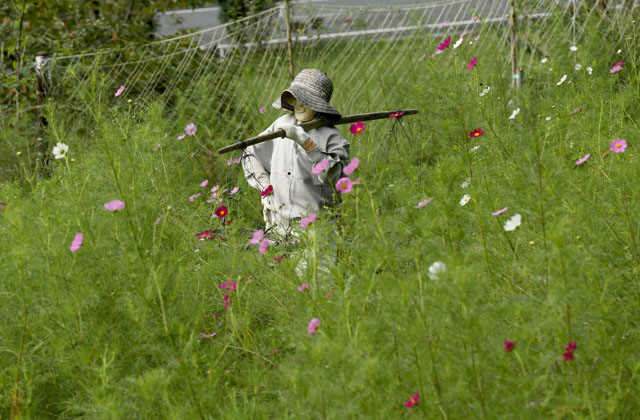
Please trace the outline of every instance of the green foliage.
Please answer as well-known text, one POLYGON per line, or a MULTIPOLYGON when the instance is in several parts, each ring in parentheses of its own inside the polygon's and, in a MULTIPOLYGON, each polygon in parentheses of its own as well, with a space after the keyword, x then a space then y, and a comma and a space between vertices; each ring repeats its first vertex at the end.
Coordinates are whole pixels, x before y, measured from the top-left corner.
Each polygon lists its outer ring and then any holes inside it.
POLYGON ((222 10, 220 15, 222 22, 234 21, 245 17, 251 14, 262 11, 274 6, 277 0, 218 0, 222 10))
MULTIPOLYGON (((434 39, 406 40, 374 57, 362 55, 364 43, 348 44, 326 63, 301 50, 297 66, 326 68, 337 83, 333 104, 344 112, 417 107, 417 116, 371 122, 358 137, 341 127, 361 165, 354 175, 362 180, 344 199, 335 219, 323 212, 294 249, 272 246, 264 256, 246 241, 262 221, 258 193, 247 187, 238 165, 226 166, 227 155, 214 160, 203 152, 237 140, 216 136, 234 119, 197 118, 198 133, 181 141, 174 139, 190 119, 188 103, 179 102, 186 113, 169 122, 162 106, 114 97, 98 76, 83 97, 92 114, 82 121, 56 104, 47 107, 49 144, 61 141, 71 146, 65 159, 51 161, 51 178, 26 177, 0 185, 0 200, 7 205, 0 213, 0 326, 0 418, 22 414, 23 418, 460 418, 633 418, 639 410, 638 309, 640 184, 635 181, 638 164, 640 76, 636 33, 623 48, 624 69, 613 76, 608 70, 619 56, 612 50, 604 56, 597 36, 541 64, 537 56, 521 91, 513 91, 502 77, 506 54, 489 41, 474 49, 466 43, 431 60, 417 61, 422 53, 433 49, 434 39), (205 203, 214 184, 242 189, 225 200, 234 223, 224 226, 210 215, 218 203, 205 203), (361 74, 343 74, 339 59, 366 62, 361 74), (608 143, 619 136, 630 144, 625 153, 608 153, 608 143), (221 283, 239 281, 226 311, 221 283), (523 225, 510 233, 502 228, 505 221, 520 212, 523 225), (104 202, 123 199, 127 208, 114 214, 103 209, 104 202), (198 242, 195 233, 213 229, 226 238, 198 242), (568 340, 578 342, 573 363, 562 360, 568 340), (68 251, 75 232, 84 232, 84 243, 77 253, 68 251), (434 261, 446 262, 446 271, 431 279, 429 268, 434 261), (317 334, 310 337, 305 328, 313 316, 322 320, 317 334), (518 342, 514 352, 507 354, 501 346, 506 339, 518 342), (403 403, 419 391, 419 404, 408 410, 403 403), (474 54, 480 58, 474 70, 463 69, 474 54), (486 134, 473 140, 468 132, 482 127, 486 134), (490 213, 506 205, 509 212, 495 218, 490 213), (574 161, 588 153, 592 156, 580 167, 574 161), (338 255, 332 259, 330 242, 337 241, 338 255), (307 269, 298 275, 299 260, 307 260, 307 269), (431 203, 419 209, 416 203, 429 196, 431 203), (472 197, 467 205, 458 204, 464 193, 472 197), (188 197, 198 191, 204 194, 190 203, 188 197), (522 109, 514 119, 507 118, 516 107, 522 109), (296 290, 304 282, 311 284, 306 292, 296 290), (200 340, 201 332, 218 335, 200 340)), ((273 108, 257 115, 257 88, 241 90, 224 105, 237 112, 255 112, 254 133, 281 114, 273 108)), ((259 54, 234 75, 229 87, 251 86, 262 58, 259 54)))

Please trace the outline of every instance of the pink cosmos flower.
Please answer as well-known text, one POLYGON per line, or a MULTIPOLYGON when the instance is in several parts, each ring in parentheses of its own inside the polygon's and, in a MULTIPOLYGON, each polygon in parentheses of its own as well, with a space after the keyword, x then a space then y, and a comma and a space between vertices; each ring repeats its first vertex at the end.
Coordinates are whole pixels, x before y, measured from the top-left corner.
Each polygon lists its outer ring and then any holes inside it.
POLYGON ((478 58, 474 56, 472 60, 470 62, 466 67, 466 69, 470 69, 474 68, 478 60, 478 58))
POLYGON ((426 206, 432 200, 428 198, 426 198, 419 202, 416 206, 416 208, 420 208, 426 206))
POLYGON ((439 24, 438 27, 440 29, 445 25, 449 23, 451 21, 448 18, 447 19, 439 24))
POLYGON ((219 285, 217 286, 221 289, 226 289, 230 292, 232 292, 236 290, 237 286, 237 282, 233 282, 230 278, 227 282, 219 285))
POLYGON ((616 73, 622 69, 622 66, 625 64, 621 61, 619 61, 610 69, 610 73, 612 74, 616 73))
POLYGON ((474 16, 471 18, 471 22, 474 22, 478 20, 479 18, 478 16, 474 16))
POLYGON ((195 124, 194 123, 190 123, 185 126, 185 133, 190 136, 192 136, 196 134, 197 128, 195 124))
POLYGON ((590 157, 590 155, 588 152, 585 156, 579 159, 575 162, 576 165, 580 165, 587 161, 590 157))
POLYGON ((351 22, 352 18, 348 17, 350 18, 347 18, 342 22, 346 24, 347 23, 351 22))
POLYGON ((266 111, 265 110, 264 106, 261 106, 259 109, 259 113, 262 114, 266 111))
POLYGON ((308 217, 302 218, 300 221, 300 226, 304 228, 305 228, 311 224, 315 221, 317 216, 316 213, 311 213, 308 217))
POLYGON ((268 247, 270 243, 269 239, 265 238, 264 237, 260 243, 259 250, 259 252, 262 254, 266 254, 267 250, 268 247))
POLYGON ((410 399, 405 404, 405 406, 409 408, 414 406, 418 403, 419 399, 419 393, 415 393, 417 394, 412 395, 410 399))
POLYGON ((301 292, 302 292, 310 287, 308 283, 304 283, 297 287, 297 289, 301 292))
POLYGON ((307 332, 311 335, 313 335, 317 332, 317 328, 320 324, 320 320, 317 318, 313 318, 309 323, 307 328, 307 332))
POLYGON ((185 138, 185 134, 182 134, 176 137, 178 138, 176 139, 181 140, 185 138))
POLYGON ((344 167, 343 172, 345 175, 349 175, 355 171, 355 170, 359 165, 359 159, 355 156, 348 165, 344 167))
POLYGON ((189 201, 192 202, 198 197, 201 196, 201 193, 198 193, 194 194, 189 197, 189 201))
POLYGON ((224 303, 225 301, 224 308, 227 309, 228 309, 230 305, 231 301, 230 297, 229 295, 225 295, 224 298, 224 303))
POLYGON ((203 340, 208 338, 212 338, 216 336, 216 332, 212 332, 211 334, 203 333, 201 333, 200 338, 200 340, 203 340))
MULTIPOLYGON (((195 156, 195 152, 191 152, 189 155, 190 158, 194 158, 195 156)), ((185 137, 184 136, 183 134, 181 139, 185 137)))
POLYGON ((253 233, 253 237, 249 241, 250 244, 260 244, 260 243, 264 237, 264 232, 261 228, 261 230, 256 231, 253 233))
POLYGON ((352 185, 352 181, 347 177, 343 177, 338 180, 336 184, 336 190, 337 190, 342 193, 347 193, 351 191, 352 191, 353 186, 352 185))
POLYGON ((125 89, 125 85, 121 85, 114 94, 114 97, 118 97, 119 96, 123 93, 125 89))
POLYGON ((239 191, 239 186, 238 188, 237 186, 233 188, 229 193, 230 195, 234 195, 235 194, 239 191))
POLYGON ((497 216, 503 213, 508 210, 509 207, 507 206, 503 208, 492 213, 490 214, 493 216, 497 216))
POLYGON ((70 247, 70 251, 72 252, 76 252, 81 246, 83 242, 83 234, 79 232, 77 232, 73 240, 70 247))
POLYGON ((403 114, 402 110, 397 112, 389 114, 389 118, 397 118, 402 116, 403 114))
POLYGON ((312 168, 311 173, 315 175, 322 173, 326 168, 327 170, 328 164, 329 164, 328 159, 325 158, 318 163, 312 168))
POLYGON ((426 53, 424 54, 421 56, 420 56, 419 60, 420 62, 424 60, 426 57, 426 53))
POLYGON ((621 138, 617 138, 609 144, 610 148, 610 151, 617 153, 621 153, 625 151, 627 144, 626 140, 621 138))
POLYGON ((366 127, 361 121, 357 121, 357 123, 353 124, 351 124, 350 129, 351 133, 354 134, 358 134, 362 132, 366 127))
POLYGON ((443 51, 450 45, 451 40, 451 36, 448 36, 443 42, 438 45, 437 50, 442 52, 443 51))
POLYGON ((509 340, 506 340, 503 345, 503 349, 504 348, 506 353, 510 353, 516 346, 517 343, 513 341, 509 340))
POLYGON ((361 179, 359 176, 358 178, 353 181, 352 180, 352 185, 357 185, 361 183, 361 179))
POLYGON ((201 182, 200 185, 202 187, 206 187, 208 183, 208 180, 205 180, 201 182))
POLYGON ((208 230, 204 230, 206 231, 196 234, 197 238, 202 241, 207 239, 211 240, 215 239, 216 236, 212 231, 208 230))
POLYGON ((104 208, 107 210, 112 211, 117 211, 121 210, 125 208, 125 204, 123 201, 119 200, 114 200, 104 204, 104 208))
POLYGON ((231 158, 227 161, 227 166, 230 166, 234 164, 235 163, 239 164, 240 162, 241 164, 242 156, 239 157, 235 159, 231 158))

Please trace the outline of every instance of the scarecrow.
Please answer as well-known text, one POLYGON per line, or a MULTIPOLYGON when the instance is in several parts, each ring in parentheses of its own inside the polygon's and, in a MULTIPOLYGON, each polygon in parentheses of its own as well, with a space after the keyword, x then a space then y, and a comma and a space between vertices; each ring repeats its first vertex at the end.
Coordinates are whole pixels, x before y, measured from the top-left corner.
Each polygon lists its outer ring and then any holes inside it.
POLYGON ((342 114, 329 104, 333 90, 333 83, 326 73, 317 69, 304 69, 296 76, 291 84, 272 105, 276 108, 292 111, 276 119, 261 135, 283 130, 286 136, 246 147, 242 162, 243 169, 248 183, 254 188, 261 192, 264 219, 267 231, 273 239, 286 240, 297 236, 294 229, 301 218, 318 211, 325 207, 331 207, 340 199, 333 186, 340 177, 343 167, 349 159, 349 143, 333 125, 326 125, 306 131, 298 125, 319 118, 329 121, 338 121, 342 114), (312 168, 326 159, 327 168, 317 174, 312 174, 312 168))

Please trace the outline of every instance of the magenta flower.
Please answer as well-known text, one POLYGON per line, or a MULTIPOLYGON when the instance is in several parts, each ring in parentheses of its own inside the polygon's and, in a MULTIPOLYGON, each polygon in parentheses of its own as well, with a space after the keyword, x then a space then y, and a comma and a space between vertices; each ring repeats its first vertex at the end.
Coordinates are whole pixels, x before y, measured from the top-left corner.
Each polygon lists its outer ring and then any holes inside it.
POLYGON ((503 348, 504 348, 506 353, 510 353, 516 346, 517 344, 515 341, 507 340, 503 343, 503 348))
POLYGON ((253 237, 249 241, 250 244, 260 244, 260 243, 264 237, 264 232, 261 228, 261 230, 256 231, 253 233, 253 237))
POLYGON ((355 156, 348 165, 344 167, 343 172, 345 175, 349 175, 355 171, 355 170, 359 165, 359 159, 355 156))
POLYGON ((229 291, 227 292, 232 292, 236 290, 237 286, 237 282, 233 282, 230 278, 227 282, 219 285, 217 286, 221 289, 226 289, 229 291))
POLYGON ((312 168, 311 173, 315 175, 322 173, 326 168, 327 170, 328 164, 329 164, 328 159, 325 158, 318 163, 312 168))
POLYGON ((72 252, 76 252, 81 246, 83 242, 83 234, 79 232, 77 232, 73 240, 70 247, 70 251, 72 252))
POLYGON ((300 226, 304 228, 308 227, 311 224, 315 221, 317 216, 316 213, 311 213, 308 217, 302 218, 300 221, 300 226))
POLYGON ((346 18, 343 22, 345 24, 351 22, 352 18, 348 17, 350 18, 346 18))
POLYGON ((201 188, 202 187, 206 187, 208 183, 208 179, 207 181, 206 179, 200 183, 201 188))
POLYGON ((477 128, 470 132, 469 135, 471 137, 479 137, 483 135, 484 134, 484 130, 477 128))
POLYGON ((442 52, 443 51, 449 46, 451 40, 451 36, 448 36, 443 42, 438 45, 437 50, 442 52))
POLYGON ((195 124, 194 123, 190 123, 185 126, 185 133, 190 136, 192 136, 196 134, 197 128, 195 124))
POLYGON ((261 106, 259 109, 259 113, 262 114, 266 111, 265 110, 264 106, 261 106))
POLYGON ((320 324, 320 320, 317 318, 313 318, 309 323, 307 327, 307 332, 311 335, 312 335, 316 334, 317 330, 317 328, 320 324))
POLYGON ((308 283, 304 283, 297 287, 297 288, 300 292, 304 292, 302 291, 309 289, 309 287, 310 287, 308 283))
POLYGON ((403 111, 399 111, 394 113, 389 114, 389 118, 398 118, 402 116, 403 115, 403 111))
POLYGON ((428 198, 426 198, 419 202, 416 206, 416 208, 420 208, 426 206, 432 200, 428 198))
POLYGON ((212 338, 216 336, 216 332, 212 332, 211 334, 203 333, 201 333, 200 338, 200 340, 203 340, 208 338, 212 338))
POLYGON ((194 194, 189 197, 189 201, 192 202, 198 197, 201 196, 201 193, 198 193, 194 194))
POLYGON ((215 215, 220 218, 223 218, 227 216, 228 214, 228 208, 224 205, 222 205, 215 209, 215 215))
POLYGON ((478 58, 474 56, 473 59, 471 59, 469 63, 466 67, 466 69, 470 69, 474 68, 478 60, 478 58))
POLYGON ((104 204, 104 208, 107 210, 112 211, 117 211, 121 210, 125 208, 125 204, 123 201, 119 200, 114 200, 104 204))
POLYGON ((415 393, 417 394, 412 395, 410 399, 405 404, 405 406, 409 408, 414 406, 418 403, 419 399, 419 393, 415 393))
POLYGON ((575 342, 569 342, 567 348, 566 346, 565 351, 563 354, 564 360, 567 361, 573 361, 574 359, 574 353, 577 348, 577 343, 575 342))
POLYGON ((590 157, 590 155, 588 152, 585 156, 579 159, 575 162, 576 165, 580 165, 587 161, 590 157))
POLYGON ((230 305, 231 301, 230 297, 229 295, 225 295, 224 298, 224 303, 225 301, 224 308, 227 309, 228 309, 230 305))
POLYGON ((505 207, 490 214, 493 216, 497 216, 503 213, 508 210, 508 206, 505 207))
POLYGON ((284 259, 285 255, 283 254, 279 256, 276 256, 273 258, 275 263, 276 262, 278 263, 280 262, 284 259))
POLYGON ((265 197, 273 193, 273 187, 274 186, 270 185, 267 187, 262 191, 261 192, 261 197, 265 197))
POLYGON ((617 138, 609 144, 610 148, 610 151, 617 153, 620 153, 624 152, 627 147, 627 143, 625 139, 619 138, 617 138))
POLYGON ((351 180, 347 177, 343 177, 338 180, 335 187, 337 191, 341 192, 342 193, 347 193, 351 191, 352 191, 353 185, 351 180))
POLYGON ((118 97, 119 96, 123 93, 125 89, 125 85, 121 85, 114 94, 114 97, 118 97))
POLYGON ((209 230, 204 230, 206 231, 196 234, 196 235, 199 240, 205 240, 207 239, 212 240, 216 238, 216 236, 213 232, 209 230))
POLYGON ((351 124, 350 129, 351 133, 354 134, 358 134, 362 132, 366 127, 361 121, 357 121, 355 124, 351 124))
POLYGON ((263 238, 259 246, 259 252, 262 254, 266 254, 267 250, 268 247, 270 243, 269 239, 265 238, 263 238))

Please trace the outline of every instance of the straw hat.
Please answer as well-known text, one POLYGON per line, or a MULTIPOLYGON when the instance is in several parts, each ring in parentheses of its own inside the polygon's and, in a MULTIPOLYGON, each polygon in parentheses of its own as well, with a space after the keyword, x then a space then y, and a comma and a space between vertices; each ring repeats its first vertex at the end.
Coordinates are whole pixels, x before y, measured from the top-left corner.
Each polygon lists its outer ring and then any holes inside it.
POLYGON ((329 103, 333 90, 333 83, 324 71, 316 69, 304 69, 297 74, 289 88, 283 91, 280 97, 272 105, 278 109, 282 108, 293 111, 293 107, 285 100, 285 95, 290 94, 303 104, 306 108, 337 118, 341 117, 340 112, 333 108, 329 103))

